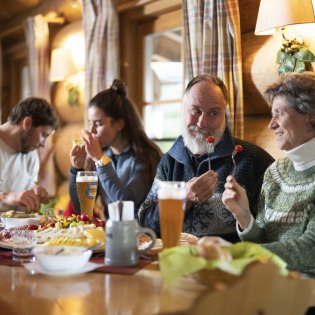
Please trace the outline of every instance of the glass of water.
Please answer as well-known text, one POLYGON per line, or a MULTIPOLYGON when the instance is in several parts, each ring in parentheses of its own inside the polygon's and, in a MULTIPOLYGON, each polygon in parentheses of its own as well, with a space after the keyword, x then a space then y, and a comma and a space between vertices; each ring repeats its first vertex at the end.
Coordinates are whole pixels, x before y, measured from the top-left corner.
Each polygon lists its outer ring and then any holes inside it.
POLYGON ((30 262, 35 261, 35 258, 33 254, 33 250, 36 244, 35 234, 33 230, 16 230, 11 232, 12 238, 13 247, 12 250, 12 258, 14 261, 25 262, 30 262))

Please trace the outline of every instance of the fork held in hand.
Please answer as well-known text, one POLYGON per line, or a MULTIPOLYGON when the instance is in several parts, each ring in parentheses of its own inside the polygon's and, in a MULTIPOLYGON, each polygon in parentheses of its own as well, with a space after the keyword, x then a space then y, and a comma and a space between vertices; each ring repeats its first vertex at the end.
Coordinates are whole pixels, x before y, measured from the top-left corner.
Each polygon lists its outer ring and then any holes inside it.
POLYGON ((242 151, 243 149, 241 145, 236 145, 232 153, 233 169, 231 174, 234 178, 236 170, 236 163, 235 158, 234 158, 236 154, 242 151))
POLYGON ((208 167, 210 171, 211 169, 211 162, 210 158, 211 156, 214 152, 214 147, 215 137, 211 136, 208 136, 206 140, 207 142, 208 161, 208 167))

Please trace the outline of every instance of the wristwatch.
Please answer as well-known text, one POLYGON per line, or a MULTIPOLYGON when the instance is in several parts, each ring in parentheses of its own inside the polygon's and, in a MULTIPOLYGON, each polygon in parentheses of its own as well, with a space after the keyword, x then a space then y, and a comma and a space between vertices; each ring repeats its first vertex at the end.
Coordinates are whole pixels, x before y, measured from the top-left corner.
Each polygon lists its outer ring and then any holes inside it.
POLYGON ((105 155, 103 155, 100 160, 96 161, 95 164, 96 167, 99 167, 107 164, 111 162, 109 161, 111 161, 109 157, 105 155))

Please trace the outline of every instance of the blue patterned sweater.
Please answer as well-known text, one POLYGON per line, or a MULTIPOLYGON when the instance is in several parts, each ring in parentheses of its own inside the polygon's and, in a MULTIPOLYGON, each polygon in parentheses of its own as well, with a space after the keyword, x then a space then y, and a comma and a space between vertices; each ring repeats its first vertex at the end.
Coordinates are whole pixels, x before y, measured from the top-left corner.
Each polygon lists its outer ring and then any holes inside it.
MULTIPOLYGON (((265 170, 274 160, 267 152, 257 146, 241 140, 232 137, 228 129, 226 128, 222 141, 215 147, 215 151, 211 158, 211 168, 218 173, 218 182, 215 192, 207 202, 202 204, 193 204, 185 213, 184 225, 183 232, 190 233, 199 237, 206 236, 220 236, 232 242, 239 241, 234 217, 224 206, 221 200, 222 195, 226 178, 232 172, 233 166, 231 155, 236 144, 242 145, 243 151, 237 154, 235 158, 237 165, 235 176, 238 182, 246 188, 251 209, 255 209, 261 189, 263 177, 265 170)), ((153 185, 146 199, 139 209, 139 219, 142 226, 152 227, 159 237, 160 235, 157 194, 157 185, 159 180, 166 181, 187 181, 204 173, 208 170, 208 160, 206 155, 200 158, 200 161, 193 160, 190 152, 184 145, 182 137, 179 136, 169 151, 162 158, 159 164, 153 185)))

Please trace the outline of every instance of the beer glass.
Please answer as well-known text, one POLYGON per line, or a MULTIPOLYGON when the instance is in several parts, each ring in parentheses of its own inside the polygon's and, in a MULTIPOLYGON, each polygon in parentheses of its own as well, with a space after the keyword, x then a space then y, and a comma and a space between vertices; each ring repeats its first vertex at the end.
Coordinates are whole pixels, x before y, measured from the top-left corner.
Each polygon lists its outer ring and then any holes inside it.
POLYGON ((76 185, 78 197, 80 204, 81 215, 82 214, 86 214, 90 216, 93 216, 93 210, 96 196, 97 192, 98 181, 97 172, 95 171, 79 171, 78 173, 77 171, 76 181, 76 185))
POLYGON ((158 191, 159 213, 160 226, 161 238, 163 242, 163 247, 166 248, 175 246, 179 245, 181 233, 183 228, 184 214, 185 201, 186 195, 186 183, 173 181, 174 182, 167 181, 163 182, 159 182, 158 191))

